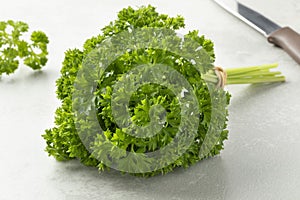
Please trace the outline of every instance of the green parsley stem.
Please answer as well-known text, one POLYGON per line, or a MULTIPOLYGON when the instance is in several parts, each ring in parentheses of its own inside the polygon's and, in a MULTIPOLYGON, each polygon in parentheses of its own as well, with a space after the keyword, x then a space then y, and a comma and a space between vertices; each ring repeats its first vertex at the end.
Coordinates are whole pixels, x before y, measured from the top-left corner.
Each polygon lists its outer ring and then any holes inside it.
MULTIPOLYGON (((279 67, 278 66, 277 62, 273 64, 269 64, 258 66, 254 66, 239 68, 231 68, 224 70, 226 81, 225 81, 227 85, 234 84, 247 84, 266 83, 283 82, 285 81, 285 77, 278 71, 273 72, 269 70, 279 67)), ((204 75, 203 74, 203 79, 209 82, 217 84, 219 83, 219 76, 212 70, 209 71, 209 72, 204 75)))

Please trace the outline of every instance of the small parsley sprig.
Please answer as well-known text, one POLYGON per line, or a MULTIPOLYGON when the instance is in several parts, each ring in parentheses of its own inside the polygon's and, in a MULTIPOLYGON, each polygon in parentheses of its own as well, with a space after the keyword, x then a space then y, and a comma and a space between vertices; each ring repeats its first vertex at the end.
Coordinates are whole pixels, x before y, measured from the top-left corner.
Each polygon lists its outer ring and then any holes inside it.
POLYGON ((47 58, 48 53, 47 49, 47 45, 49 42, 48 38, 44 32, 40 31, 33 31, 30 38, 31 42, 29 43, 21 38, 24 33, 28 32, 29 27, 26 23, 19 21, 7 20, 9 21, 0 21, 0 76, 4 73, 8 75, 14 72, 18 68, 20 60, 23 60, 24 64, 35 70, 41 69, 42 67, 46 65, 48 59, 47 58))

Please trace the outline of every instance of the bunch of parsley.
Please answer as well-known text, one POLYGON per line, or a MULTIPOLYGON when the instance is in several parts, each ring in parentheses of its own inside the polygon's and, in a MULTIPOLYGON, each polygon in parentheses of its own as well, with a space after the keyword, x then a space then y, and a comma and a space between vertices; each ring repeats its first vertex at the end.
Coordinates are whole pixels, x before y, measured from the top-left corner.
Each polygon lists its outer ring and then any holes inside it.
MULTIPOLYGON (((203 36, 199 36, 197 31, 192 31, 184 36, 184 42, 174 43, 179 49, 183 47, 188 50, 193 51, 195 44, 206 52, 206 58, 199 56, 203 69, 202 73, 196 70, 193 62, 184 59, 180 56, 166 50, 149 48, 132 50, 121 56, 115 61, 109 65, 104 74, 97 82, 94 94, 96 112, 98 122, 103 130, 103 134, 94 135, 89 133, 93 125, 83 122, 81 126, 87 134, 83 139, 78 133, 76 124, 82 122, 74 112, 74 102, 83 102, 73 96, 75 89, 74 83, 86 57, 105 40, 129 29, 148 28, 162 28, 174 31, 184 27, 184 20, 181 16, 173 17, 157 13, 154 7, 148 6, 134 10, 131 6, 118 12, 118 19, 102 29, 102 33, 85 41, 83 50, 75 49, 66 51, 60 78, 57 81, 57 96, 63 104, 56 110, 55 127, 47 130, 43 136, 47 144, 46 151, 60 161, 78 159, 87 166, 94 166, 103 171, 112 168, 122 168, 126 172, 144 176, 150 176, 167 173, 178 167, 187 167, 205 158, 219 154, 223 147, 223 142, 228 138, 227 123, 227 106, 230 101, 230 94, 221 88, 214 86, 218 77, 214 72, 214 54, 213 43, 203 36), (181 111, 179 100, 168 88, 157 84, 145 84, 131 95, 128 109, 132 122, 139 126, 144 126, 150 123, 150 117, 151 107, 161 105, 167 112, 165 117, 166 121, 162 129, 152 137, 138 138, 126 133, 127 129, 118 126, 117 121, 123 119, 115 119, 112 110, 113 86, 123 78, 121 76, 140 64, 160 64, 170 66, 182 75, 190 84, 198 102, 199 122, 188 124, 189 128, 195 129, 196 134, 188 148, 183 151, 180 145, 168 152, 168 157, 173 157, 180 154, 172 163, 161 163, 162 168, 151 168, 151 162, 165 162, 149 158, 144 162, 138 162, 128 154, 113 150, 118 148, 137 155, 148 157, 146 153, 157 151, 172 142, 180 127, 180 123, 184 120, 181 111), (118 160, 117 166, 113 167, 113 160, 118 160), (212 116, 213 112, 217 113, 217 117, 212 116), (207 134, 208 132, 217 134, 207 134)), ((248 68, 241 73, 237 70, 231 70, 228 74, 232 83, 239 83, 244 78, 251 78, 245 82, 267 78, 258 75, 260 72, 258 67, 248 68)), ((263 70, 268 70, 275 66, 266 66, 263 70)), ((280 82, 282 77, 273 79, 280 82)), ((85 79, 80 80, 85 85, 85 79)), ((121 94, 117 99, 123 99, 121 94)))

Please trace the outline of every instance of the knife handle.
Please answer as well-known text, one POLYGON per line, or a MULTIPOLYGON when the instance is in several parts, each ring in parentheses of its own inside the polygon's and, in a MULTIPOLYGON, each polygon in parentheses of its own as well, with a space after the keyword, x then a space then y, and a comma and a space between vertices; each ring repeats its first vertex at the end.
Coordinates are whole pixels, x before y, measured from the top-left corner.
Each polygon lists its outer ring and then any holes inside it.
POLYGON ((273 44, 274 44, 279 47, 280 47, 285 51, 299 64, 300 64, 300 34, 299 34, 289 27, 284 27, 280 29, 275 31, 268 36, 268 41, 273 44))

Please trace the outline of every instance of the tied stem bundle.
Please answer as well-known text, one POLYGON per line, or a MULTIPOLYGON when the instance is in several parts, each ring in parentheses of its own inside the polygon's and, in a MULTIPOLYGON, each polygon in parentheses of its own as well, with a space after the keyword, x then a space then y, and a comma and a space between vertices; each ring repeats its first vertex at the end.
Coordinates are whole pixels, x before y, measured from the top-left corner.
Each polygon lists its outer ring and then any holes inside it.
POLYGON ((203 75, 203 79, 209 82, 214 83, 215 83, 217 87, 224 88, 226 84, 227 85, 234 84, 247 84, 268 83, 281 82, 285 82, 285 78, 282 74, 281 72, 277 71, 274 72, 270 70, 276 68, 277 68, 279 64, 275 63, 273 64, 269 64, 257 66, 253 66, 240 68, 234 68, 224 69, 220 67, 216 67, 212 70, 209 70, 208 73, 207 73, 203 75))

